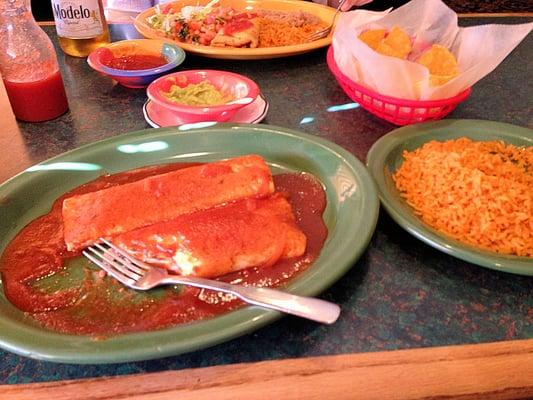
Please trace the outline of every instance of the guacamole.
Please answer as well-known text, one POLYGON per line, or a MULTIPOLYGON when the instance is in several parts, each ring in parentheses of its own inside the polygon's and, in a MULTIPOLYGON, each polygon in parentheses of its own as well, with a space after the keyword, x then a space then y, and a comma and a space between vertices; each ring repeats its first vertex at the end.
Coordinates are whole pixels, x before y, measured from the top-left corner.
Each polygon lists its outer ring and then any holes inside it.
POLYGON ((167 98, 174 102, 194 106, 206 106, 221 105, 233 100, 232 95, 224 94, 220 91, 212 84, 208 80, 195 84, 190 84, 184 87, 181 87, 177 85, 172 85, 169 92, 160 92, 167 98))

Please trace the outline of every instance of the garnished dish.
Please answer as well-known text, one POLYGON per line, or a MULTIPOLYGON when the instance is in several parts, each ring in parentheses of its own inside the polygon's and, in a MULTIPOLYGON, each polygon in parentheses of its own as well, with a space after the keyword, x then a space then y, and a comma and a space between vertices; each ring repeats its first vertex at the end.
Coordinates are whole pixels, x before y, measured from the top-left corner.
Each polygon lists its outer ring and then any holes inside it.
POLYGON ((311 34, 324 28, 333 22, 334 9, 316 4, 292 0, 267 0, 260 2, 249 0, 224 0, 207 2, 207 0, 179 0, 163 5, 159 5, 143 12, 136 17, 135 26, 144 37, 171 39, 185 50, 206 56, 218 58, 251 59, 270 58, 298 54, 328 45, 331 41, 331 36, 312 42, 310 38, 311 34))
POLYGON ((533 147, 519 147, 499 141, 474 141, 468 138, 464 137, 444 142, 433 140, 412 151, 403 151, 404 162, 393 176, 396 186, 405 200, 426 223, 441 232, 467 244, 498 253, 528 257, 533 257, 533 207, 532 203, 533 183, 533 147))
POLYGON ((311 34, 324 28, 326 24, 313 14, 303 11, 277 11, 256 9, 252 12, 217 5, 218 0, 214 0, 204 6, 188 6, 182 7, 172 3, 155 7, 155 13, 146 19, 146 23, 152 28, 166 37, 183 42, 207 46, 224 47, 247 47, 252 48, 285 46, 301 44, 309 41, 308 38, 311 34))
POLYGON ((430 75, 430 82, 431 86, 439 86, 459 75, 459 70, 456 58, 447 48, 437 44, 433 44, 429 46, 425 45, 423 51, 413 51, 414 41, 404 30, 395 25, 390 31, 383 29, 374 29, 364 31, 357 37, 375 51, 382 54, 393 57, 410 60, 423 65, 428 68, 430 75))
POLYGON ((55 201, 50 212, 29 223, 8 245, 0 260, 0 269, 6 297, 29 317, 45 328, 63 333, 88 335, 103 337, 124 333, 160 329, 170 326, 210 318, 239 307, 243 304, 231 296, 189 287, 171 287, 140 293, 127 289, 89 264, 76 268, 72 266, 84 248, 105 237, 141 260, 166 268, 179 275, 215 278, 226 282, 267 287, 283 285, 309 266, 318 256, 327 236, 327 230, 321 216, 326 206, 325 194, 320 182, 310 174, 292 173, 273 175, 261 156, 249 155, 205 164, 176 163, 142 168, 111 175, 106 175, 72 190, 55 201), (77 283, 63 288, 57 288, 69 280, 77 283))

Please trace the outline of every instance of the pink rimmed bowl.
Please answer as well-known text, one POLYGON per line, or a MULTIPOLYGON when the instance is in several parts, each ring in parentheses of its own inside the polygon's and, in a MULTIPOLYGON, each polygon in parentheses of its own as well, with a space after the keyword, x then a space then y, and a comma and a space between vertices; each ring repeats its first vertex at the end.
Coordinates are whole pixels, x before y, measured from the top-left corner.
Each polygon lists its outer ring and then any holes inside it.
POLYGON ((157 109, 159 113, 177 116, 186 123, 204 122, 208 121, 221 122, 229 121, 237 111, 255 101, 259 93, 259 87, 255 82, 245 76, 230 72, 215 70, 187 70, 166 75, 152 82, 147 89, 147 95, 157 109), (232 100, 225 104, 209 106, 193 106, 173 101, 163 94, 170 91, 171 86, 175 85, 185 87, 190 84, 196 84, 207 81, 220 91, 231 96, 232 100))

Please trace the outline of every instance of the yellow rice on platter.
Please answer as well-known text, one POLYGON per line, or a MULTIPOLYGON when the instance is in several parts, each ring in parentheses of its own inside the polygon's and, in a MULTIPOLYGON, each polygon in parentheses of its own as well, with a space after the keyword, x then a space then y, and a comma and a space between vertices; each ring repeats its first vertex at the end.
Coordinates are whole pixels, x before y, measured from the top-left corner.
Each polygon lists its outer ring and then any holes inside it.
POLYGON ((309 41, 308 39, 311 34, 324 28, 327 25, 315 15, 303 11, 291 12, 287 12, 267 10, 261 10, 258 12, 259 18, 259 47, 274 47, 294 45, 305 43, 309 41))
POLYGON ((463 242, 482 249, 504 254, 533 257, 533 147, 518 147, 499 141, 473 141, 467 137, 443 142, 432 141, 411 152, 403 151, 404 162, 393 176, 396 185, 402 196, 422 220, 437 230, 463 242))

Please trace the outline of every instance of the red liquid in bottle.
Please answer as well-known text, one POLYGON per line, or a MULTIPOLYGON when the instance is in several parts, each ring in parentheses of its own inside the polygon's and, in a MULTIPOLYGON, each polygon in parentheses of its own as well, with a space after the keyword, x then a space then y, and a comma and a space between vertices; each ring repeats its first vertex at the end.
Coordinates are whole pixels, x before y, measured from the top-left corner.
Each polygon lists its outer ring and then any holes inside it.
POLYGON ((4 84, 14 113, 17 119, 30 122, 36 122, 50 120, 60 116, 68 110, 68 104, 63 82, 59 70, 50 76, 42 80, 31 82, 11 82, 4 79, 4 84))

